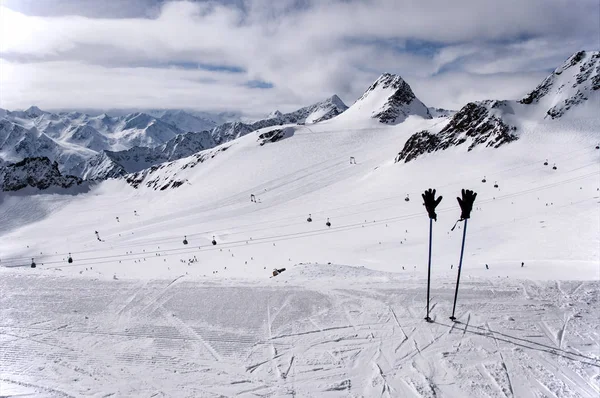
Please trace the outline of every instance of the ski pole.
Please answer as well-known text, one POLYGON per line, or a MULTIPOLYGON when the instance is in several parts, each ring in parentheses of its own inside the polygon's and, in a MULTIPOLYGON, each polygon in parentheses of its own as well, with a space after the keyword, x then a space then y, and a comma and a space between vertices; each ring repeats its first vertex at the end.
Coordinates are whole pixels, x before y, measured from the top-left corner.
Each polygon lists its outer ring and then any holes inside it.
POLYGON ((452 315, 450 318, 452 321, 456 320, 455 313, 457 298, 459 286, 461 272, 463 256, 464 252, 465 242, 466 237, 467 223, 468 219, 464 219, 464 228, 463 235, 462 244, 459 263, 458 267, 458 271, 456 287, 455 293, 454 300, 452 315))
POLYGON ((429 246, 428 269, 427 292, 427 313, 425 319, 428 322, 432 322, 432 321, 429 315, 430 309, 430 293, 431 271, 432 247, 432 231, 433 221, 437 221, 437 215, 435 212, 435 208, 438 206, 442 199, 442 196, 439 196, 436 200, 435 196, 436 190, 430 188, 423 193, 422 196, 430 221, 429 236, 429 246))
POLYGON ((427 314, 425 318, 426 322, 432 322, 431 318, 429 317, 430 305, 430 290, 431 268, 432 246, 432 231, 433 219, 430 218, 429 241, 429 250, 428 271, 427 294, 427 314))

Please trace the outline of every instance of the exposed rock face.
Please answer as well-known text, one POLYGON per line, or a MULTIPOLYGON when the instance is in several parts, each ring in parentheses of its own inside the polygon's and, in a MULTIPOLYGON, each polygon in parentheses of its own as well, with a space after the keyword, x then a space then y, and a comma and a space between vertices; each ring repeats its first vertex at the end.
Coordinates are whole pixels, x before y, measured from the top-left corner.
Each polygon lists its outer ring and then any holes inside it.
POLYGON ((287 127, 283 129, 274 129, 263 133, 258 136, 259 146, 263 146, 267 143, 273 143, 289 137, 293 136, 294 132, 294 127, 287 127))
POLYGON ((402 161, 408 162, 418 157, 423 154, 433 152, 438 149, 440 142, 440 138, 435 134, 433 134, 426 130, 423 130, 412 135, 405 144, 402 150, 395 159, 395 163, 402 161))
POLYGON ((45 157, 39 157, 35 158, 27 158, 19 162, 12 164, 5 164, 0 165, 0 187, 2 191, 17 191, 27 187, 31 187, 43 190, 53 187, 68 188, 82 183, 81 179, 77 177, 68 175, 64 176, 60 173, 57 162, 51 162, 49 158, 45 157))
POLYGON ((449 123, 438 134, 433 134, 427 131, 422 131, 415 134, 408 139, 403 148, 396 158, 394 162, 408 162, 425 153, 429 153, 468 143, 468 152, 479 145, 497 148, 518 138, 514 133, 517 127, 507 124, 502 118, 503 114, 512 112, 511 104, 506 101, 484 101, 480 103, 469 103, 453 116, 449 123))
POLYGON ((600 52, 591 52, 581 51, 576 53, 544 80, 524 98, 519 101, 484 101, 467 104, 454 115, 446 126, 437 135, 427 131, 416 132, 407 142, 395 160, 407 162, 424 154, 446 149, 450 147, 468 143, 468 151, 479 145, 496 148, 519 138, 516 134, 519 118, 531 120, 558 119, 572 115, 586 117, 597 117, 600 100, 600 52))

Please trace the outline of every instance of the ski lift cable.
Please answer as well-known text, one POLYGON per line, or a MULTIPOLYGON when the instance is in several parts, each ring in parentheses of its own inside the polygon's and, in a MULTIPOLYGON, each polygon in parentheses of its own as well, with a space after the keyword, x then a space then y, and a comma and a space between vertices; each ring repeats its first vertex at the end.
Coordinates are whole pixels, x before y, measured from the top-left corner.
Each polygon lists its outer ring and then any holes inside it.
MULTIPOLYGON (((537 165, 537 161, 492 173, 491 175, 499 174, 533 165, 537 165)), ((364 202, 353 205, 345 206, 338 208, 319 211, 315 212, 315 214, 326 213, 330 213, 333 211, 353 206, 360 206, 370 202, 364 202)), ((218 209, 224 207, 223 205, 213 206, 208 205, 204 207, 212 212, 218 209)), ((386 200, 392 200, 401 196, 399 194, 391 197, 376 200, 371 202, 383 201, 386 200)), ((259 224, 276 222, 279 220, 267 220, 269 221, 249 224, 250 225, 255 226, 259 224)), ((596 152, 585 149, 583 150, 577 150, 566 153, 565 155, 571 154, 576 152, 587 151, 591 153, 596 152)), ((438 189, 447 186, 456 184, 457 182, 450 182, 439 187, 438 189)), ((267 208, 263 207, 247 213, 253 213, 259 211, 263 211, 267 208)), ((189 209, 190 212, 198 212, 200 208, 189 209)), ((288 220, 296 219, 297 215, 292 217, 287 217, 288 220)), ((106 235, 107 239, 116 234, 106 235)), ((230 231, 232 228, 225 228, 224 231, 230 231)), ((339 164, 345 163, 342 160, 339 164)), ((254 191, 254 188, 248 191, 254 191)), ((410 192, 416 194, 419 192, 410 192)), ((461 178, 459 182, 463 182, 461 178)), ((575 157, 579 158, 581 155, 575 157)), ((239 194, 243 195, 244 193, 239 194)), ((237 194, 233 196, 239 195, 237 194)))
MULTIPOLYGON (((544 186, 536 187, 497 197, 498 201, 502 197, 512 197, 515 195, 519 195, 525 192, 532 192, 536 190, 549 188, 555 186, 555 184, 561 184, 570 182, 573 179, 566 179, 568 180, 559 181, 555 183, 548 184, 544 186)), ((151 243, 147 241, 142 241, 140 242, 136 242, 133 244, 128 244, 122 245, 126 247, 145 245, 150 245, 151 243)), ((106 250, 104 249, 95 249, 91 250, 77 252, 77 254, 98 252, 106 250)), ((19 257, 7 258, 3 259, 4 261, 17 260, 22 260, 26 258, 31 258, 28 256, 26 257, 19 257)), ((170 240, 167 238, 156 238, 159 239, 152 242, 164 244, 170 240)), ((575 177, 575 179, 584 178, 588 177, 588 176, 597 174, 597 172, 581 176, 575 177)), ((205 231, 190 235, 188 236, 197 235, 203 235, 214 231, 205 231)), ((62 253, 61 254, 49 255, 52 256, 63 256, 66 254, 62 253)), ((341 215, 335 218, 342 218, 345 216, 341 215)), ((363 213, 361 212, 357 212, 352 215, 363 213)), ((119 246, 114 246, 113 244, 113 248, 119 248, 119 246)), ((304 222, 300 222, 296 224, 304 224, 304 222)), ((274 228, 270 227, 271 228, 264 228, 271 230, 274 228)), ((291 224, 287 224, 288 227, 291 224)), ((478 202, 482 203, 481 201, 478 202)), ((179 240, 180 238, 176 239, 179 240)))
MULTIPOLYGON (((355 225, 341 228, 337 230, 327 229, 323 229, 319 231, 314 231, 308 234, 292 236, 284 236, 276 237, 270 240, 260 241, 252 241, 249 245, 269 244, 273 242, 277 242, 309 237, 331 233, 343 232, 359 228, 355 225)), ((49 267, 43 267, 49 269, 76 267, 114 263, 118 259, 110 259, 110 256, 104 256, 93 260, 104 260, 102 261, 87 262, 83 264, 49 267)), ((179 255, 204 252, 217 250, 219 248, 210 246, 203 250, 191 249, 166 251, 160 257, 167 257, 179 255)), ((400 222, 404 220, 381 220, 380 222, 372 223, 365 225, 365 227, 379 226, 386 222, 391 223, 400 222)), ((570 204, 566 204, 562 206, 557 206, 557 208, 562 208, 571 206, 588 201, 595 201, 598 197, 592 197, 570 204)), ((500 225, 513 223, 514 221, 508 222, 505 221, 488 226, 476 228, 477 231, 494 228, 500 225)), ((147 253, 137 253, 136 257, 124 258, 120 261, 127 261, 142 260, 147 253)), ((241 242, 237 242, 234 244, 229 244, 225 247, 231 248, 247 246, 241 242)), ((539 214, 533 214, 525 217, 518 218, 519 221, 531 218, 539 214)), ((456 209, 441 210, 445 212, 456 209)), ((423 216, 421 213, 414 218, 423 216)), ((52 262, 43 264, 53 264, 52 262)))
MULTIPOLYGON (((305 222, 290 223, 286 221, 298 219, 298 216, 291 216, 272 220, 226 228, 219 230, 200 231, 189 236, 198 236, 210 233, 226 232, 231 235, 261 231, 277 228, 277 226, 272 226, 274 224, 284 223, 281 227, 288 227, 292 225, 300 225, 305 222), (248 229, 244 227, 255 227, 263 224, 270 224, 271 226, 248 229)), ((360 203, 316 212, 319 213, 325 212, 334 213, 338 210, 348 209, 354 207, 363 206, 394 199, 398 199, 401 195, 397 195, 391 197, 364 202, 360 203)), ((345 212, 336 216, 337 219, 343 218, 357 214, 366 213, 396 206, 396 202, 392 204, 373 208, 366 210, 359 210, 355 212, 345 212)), ((572 171, 581 169, 592 165, 596 166, 596 163, 591 163, 576 169, 567 171, 564 174, 572 171)), ((164 239, 158 237, 156 241, 164 241, 164 239)), ((141 242, 139 243, 135 243, 135 245, 142 245, 146 243, 141 242)), ((175 239, 175 236, 169 238, 175 239)), ((132 246, 130 244, 126 246, 132 246)))
MULTIPOLYGON (((275 224, 299 218, 297 216, 291 216, 283 218, 242 225, 216 230, 204 231, 189 235, 192 236, 202 235, 208 233, 228 232, 231 234, 231 230, 240 230, 240 233, 244 233, 243 229, 248 226, 255 227, 258 225, 269 224, 275 224)), ((331 209, 316 211, 315 214, 325 213, 330 214, 336 211, 350 208, 363 206, 371 204, 400 198, 403 195, 396 195, 385 198, 378 199, 340 207, 331 209)), ((260 228, 253 228, 244 232, 251 232, 264 230, 260 228)), ((569 171, 577 170, 592 165, 596 166, 596 162, 569 171)), ((441 188, 450 185, 455 185, 455 182, 450 182, 439 187, 441 188)), ((346 214, 336 215, 336 218, 341 218, 347 215, 346 214)), ((251 213, 258 211, 263 211, 266 209, 260 209, 250 212, 251 213)), ((381 208, 375 208, 368 211, 374 211, 381 208)), ((274 227, 266 227, 263 229, 271 229, 274 227)), ((348 215, 353 215, 357 213, 348 213, 348 215)), ((395 203, 387 207, 395 206, 395 203)), ((289 226, 289 223, 285 223, 285 226, 289 226)), ((175 235, 169 238, 175 239, 175 235)), ((505 181, 510 181, 509 179, 505 179, 505 181)), ((414 195, 417 192, 413 192, 414 195)), ((138 244, 144 244, 143 242, 138 244)), ((568 170, 565 174, 569 172, 568 170)), ((158 239, 162 241, 159 237, 158 239)))
MULTIPOLYGON (((280 239, 290 238, 296 236, 311 236, 323 233, 344 231, 348 229, 361 228, 366 224, 359 222, 320 230, 298 232, 286 234, 255 238, 252 242, 262 243, 264 241, 270 242, 276 239, 280 239)), ((485 199, 478 202, 484 204, 508 199, 525 194, 551 188, 573 182, 592 176, 600 175, 600 171, 585 175, 525 190, 496 197, 495 199, 485 199)), ((136 255, 146 257, 152 254, 171 252, 184 253, 187 248, 173 248, 171 249, 157 250, 134 254, 132 253, 128 254, 82 258, 78 260, 78 265, 85 265, 87 261, 99 259, 106 259, 110 258, 114 259, 125 258, 136 255)), ((417 213, 407 214, 387 218, 371 223, 367 223, 368 226, 386 223, 403 221, 422 216, 422 212, 417 213)), ((231 245, 246 245, 247 239, 237 240, 239 241, 224 242, 218 247, 207 246, 203 251, 225 247, 235 247, 231 245)), ((456 210, 453 207, 442 209, 438 212, 443 213, 456 210)), ((60 264, 64 261, 44 261, 44 264, 60 264)), ((42 257, 50 259, 61 255, 49 255, 42 257)), ((12 259, 3 259, 6 261, 15 260, 15 262, 24 258, 14 258, 12 259)), ((197 249, 193 249, 192 252, 197 252, 197 249)), ((7 266, 11 266, 10 262, 7 266)))

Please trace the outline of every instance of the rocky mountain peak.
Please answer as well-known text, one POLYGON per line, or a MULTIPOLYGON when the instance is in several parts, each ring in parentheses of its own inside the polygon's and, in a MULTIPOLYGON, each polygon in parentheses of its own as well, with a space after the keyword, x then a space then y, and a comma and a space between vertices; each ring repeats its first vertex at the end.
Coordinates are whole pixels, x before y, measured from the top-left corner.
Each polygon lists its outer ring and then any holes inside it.
POLYGON ((402 122, 411 115, 416 115, 430 120, 432 117, 427 107, 417 98, 409 85, 399 75, 388 73, 384 73, 378 78, 352 106, 347 112, 348 116, 358 119, 363 118, 366 112, 370 117, 386 124, 397 124, 402 122))
POLYGON ((550 75, 543 80, 538 86, 519 102, 526 105, 538 105, 545 118, 557 119, 561 117, 573 108, 586 103, 591 97, 600 97, 600 51, 578 51, 570 57, 550 75))

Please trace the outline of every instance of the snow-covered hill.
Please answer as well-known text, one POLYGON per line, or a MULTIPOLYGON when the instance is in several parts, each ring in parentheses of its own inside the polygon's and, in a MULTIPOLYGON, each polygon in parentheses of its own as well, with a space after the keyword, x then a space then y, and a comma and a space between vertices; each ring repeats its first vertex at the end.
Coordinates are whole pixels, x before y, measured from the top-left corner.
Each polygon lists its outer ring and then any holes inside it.
POLYGON ((482 145, 495 148, 518 139, 519 133, 530 123, 561 119, 576 122, 596 118, 600 109, 600 52, 589 52, 581 51, 572 56, 523 99, 519 101, 509 100, 498 101, 488 100, 468 104, 454 114, 447 124, 441 130, 439 125, 431 130, 417 132, 408 140, 396 158, 396 162, 412 160, 424 154, 446 149, 464 144, 468 151, 482 145))
POLYGON ((416 97, 411 88, 400 76, 388 73, 384 73, 376 80, 354 104, 339 118, 346 121, 363 120, 367 118, 371 118, 386 124, 396 124, 401 123, 413 114, 430 120, 432 116, 428 108, 416 97))

